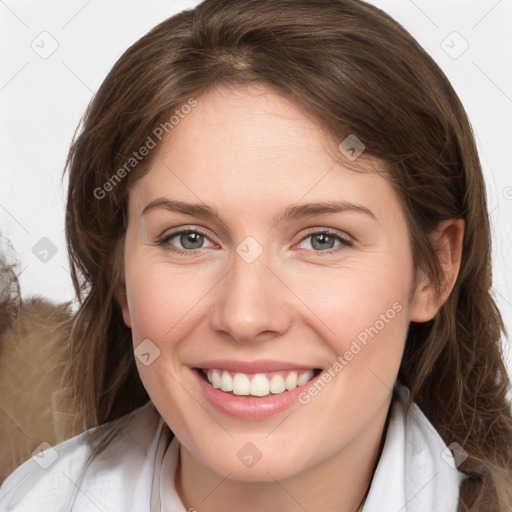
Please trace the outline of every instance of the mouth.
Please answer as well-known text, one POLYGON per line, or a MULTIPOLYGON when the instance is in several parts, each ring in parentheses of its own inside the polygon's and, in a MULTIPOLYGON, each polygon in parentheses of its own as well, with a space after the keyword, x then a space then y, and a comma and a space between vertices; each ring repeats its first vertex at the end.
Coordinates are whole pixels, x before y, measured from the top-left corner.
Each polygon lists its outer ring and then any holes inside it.
POLYGON ((318 368, 295 370, 290 370, 274 371, 258 373, 245 373, 232 371, 219 368, 193 368, 199 374, 200 378, 212 387, 221 391, 228 395, 240 397, 265 397, 282 394, 302 386, 320 374, 322 370, 318 368))

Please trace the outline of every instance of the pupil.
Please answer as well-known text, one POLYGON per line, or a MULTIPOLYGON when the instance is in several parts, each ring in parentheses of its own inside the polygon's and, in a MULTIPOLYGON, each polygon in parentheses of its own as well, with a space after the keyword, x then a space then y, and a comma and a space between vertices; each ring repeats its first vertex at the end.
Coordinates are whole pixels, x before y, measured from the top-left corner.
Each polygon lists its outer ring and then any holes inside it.
MULTIPOLYGON (((331 237, 327 235, 323 234, 318 234, 313 237, 313 241, 312 245, 314 249, 318 249, 327 248, 326 244, 330 241, 332 242, 334 239, 331 237), (317 240, 320 240, 320 245, 316 247, 315 246, 317 242, 317 240)), ((332 245, 328 247, 328 248, 332 248, 332 245)))
POLYGON ((193 245, 199 243, 199 247, 202 240, 203 235, 196 233, 189 233, 187 234, 182 235, 181 240, 182 245, 187 249, 190 249, 199 248, 193 245), (192 246, 189 245, 192 244, 192 246))

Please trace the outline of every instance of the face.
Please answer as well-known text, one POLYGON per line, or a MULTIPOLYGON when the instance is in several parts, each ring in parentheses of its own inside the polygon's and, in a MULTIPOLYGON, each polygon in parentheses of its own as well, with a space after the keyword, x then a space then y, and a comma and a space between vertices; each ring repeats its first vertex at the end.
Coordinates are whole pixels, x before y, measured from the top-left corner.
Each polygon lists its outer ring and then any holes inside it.
POLYGON ((409 321, 419 313, 411 296, 413 265, 406 221, 395 192, 381 172, 352 172, 333 156, 332 141, 293 102, 263 88, 230 89, 219 87, 198 98, 198 103, 162 143, 148 173, 131 186, 129 201, 129 219, 125 242, 126 301, 123 306, 124 321, 132 330, 134 348, 147 354, 137 363, 142 381, 158 411, 181 442, 184 452, 199 468, 238 480, 264 480, 289 477, 335 458, 381 430, 403 351, 409 321), (209 205, 210 213, 183 204, 209 205), (327 202, 333 209, 304 206, 327 202))

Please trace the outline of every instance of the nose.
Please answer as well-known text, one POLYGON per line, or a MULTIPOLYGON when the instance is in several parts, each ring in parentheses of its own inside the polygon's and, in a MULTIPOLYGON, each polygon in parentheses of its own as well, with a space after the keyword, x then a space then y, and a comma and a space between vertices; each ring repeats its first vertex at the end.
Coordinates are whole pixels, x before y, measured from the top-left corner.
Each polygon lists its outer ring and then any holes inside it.
POLYGON ((265 252, 250 264, 237 254, 234 255, 232 268, 217 287, 217 294, 209 316, 211 329, 224 333, 234 340, 241 343, 252 343, 258 341, 264 341, 284 334, 289 328, 292 322, 292 315, 291 306, 286 299, 293 295, 276 273, 271 269, 265 252))

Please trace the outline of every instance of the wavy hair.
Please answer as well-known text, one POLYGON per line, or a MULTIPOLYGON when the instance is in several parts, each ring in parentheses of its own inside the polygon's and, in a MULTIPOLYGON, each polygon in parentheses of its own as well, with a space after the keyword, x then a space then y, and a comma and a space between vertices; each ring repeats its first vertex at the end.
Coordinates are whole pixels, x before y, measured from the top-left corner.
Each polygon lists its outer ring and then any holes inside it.
POLYGON ((512 417, 507 392, 511 388, 499 342, 505 327, 492 295, 491 239, 484 182, 473 133, 464 108, 442 70, 403 27, 378 8, 357 0, 206 0, 193 9, 186 10, 162 22, 124 52, 109 73, 88 108, 72 144, 66 167, 69 173, 66 231, 74 285, 81 302, 71 339, 73 355, 68 371, 74 383, 77 404, 91 426, 100 425, 129 413, 149 398, 140 380, 134 360, 130 331, 124 324, 117 296, 123 285, 123 242, 126 226, 129 185, 148 170, 156 151, 152 151, 129 172, 114 175, 177 108, 218 84, 237 86, 260 84, 290 97, 338 142, 353 133, 366 144, 365 155, 384 162, 407 218, 415 268, 424 270, 440 290, 443 273, 428 234, 444 219, 463 218, 465 226, 461 267, 453 290, 432 321, 410 324, 398 378, 411 389, 410 401, 418 404, 448 445, 456 441, 469 455, 458 468, 468 475, 460 488, 459 511, 510 511, 512 507, 512 417))

